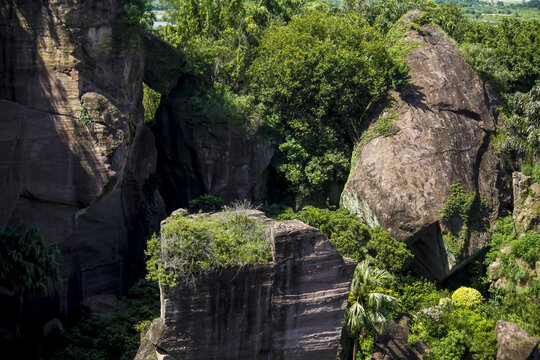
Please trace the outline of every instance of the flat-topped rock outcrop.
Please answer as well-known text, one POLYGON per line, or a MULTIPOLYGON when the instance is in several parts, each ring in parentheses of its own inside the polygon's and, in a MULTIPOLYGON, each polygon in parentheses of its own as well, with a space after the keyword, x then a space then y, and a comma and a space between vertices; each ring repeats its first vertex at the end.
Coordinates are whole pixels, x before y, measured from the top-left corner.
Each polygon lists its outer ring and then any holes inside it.
MULTIPOLYGON (((283 222, 268 221, 273 231, 272 241, 273 262, 266 264, 224 269, 207 278, 201 279, 195 288, 181 286, 171 289, 162 288, 161 317, 155 320, 147 334, 136 359, 142 359, 156 351, 167 359, 329 359, 336 358, 342 332, 343 319, 355 262, 340 255, 320 231, 297 220, 283 222)), ((259 218, 263 213, 253 212, 259 218)))

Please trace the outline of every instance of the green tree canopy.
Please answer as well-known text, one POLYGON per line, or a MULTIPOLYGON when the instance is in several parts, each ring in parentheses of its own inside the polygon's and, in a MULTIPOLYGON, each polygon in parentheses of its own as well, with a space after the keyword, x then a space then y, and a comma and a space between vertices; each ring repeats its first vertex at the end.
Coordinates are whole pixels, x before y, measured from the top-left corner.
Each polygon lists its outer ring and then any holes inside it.
POLYGON ((40 230, 23 225, 10 229, 0 229, 0 284, 14 291, 19 297, 31 293, 43 293, 49 295, 54 291, 54 283, 60 279, 58 260, 60 253, 59 249, 55 246, 48 245, 44 242, 42 234, 40 230))
POLYGON ((348 174, 351 150, 349 133, 366 109, 380 98, 391 85, 393 78, 405 77, 408 68, 389 50, 390 44, 361 17, 355 14, 341 16, 314 11, 294 17, 288 24, 273 25, 266 30, 260 42, 257 56, 250 69, 250 83, 258 105, 257 110, 266 123, 280 135, 280 149, 283 155, 279 169, 289 183, 300 203, 310 199, 323 204, 325 200, 315 198, 321 194, 327 194, 332 185, 344 183, 348 174))
POLYGON ((353 349, 353 360, 356 359, 357 340, 359 333, 363 338, 367 335, 369 331, 374 330, 380 333, 387 327, 387 318, 391 309, 397 307, 398 301, 396 297, 388 293, 381 291, 382 287, 390 281, 393 277, 387 271, 371 267, 368 261, 362 261, 356 266, 351 286, 349 297, 349 304, 346 311, 345 318, 345 327, 350 335, 353 337, 354 344, 353 349))

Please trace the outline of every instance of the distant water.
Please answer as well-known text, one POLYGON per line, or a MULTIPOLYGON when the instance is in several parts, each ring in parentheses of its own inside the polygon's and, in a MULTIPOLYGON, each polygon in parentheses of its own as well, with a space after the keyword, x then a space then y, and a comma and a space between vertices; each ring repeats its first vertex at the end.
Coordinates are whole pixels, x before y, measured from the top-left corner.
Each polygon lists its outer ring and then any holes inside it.
POLYGON ((162 20, 165 13, 166 12, 161 10, 157 10, 152 12, 156 15, 156 20, 153 25, 153 28, 158 28, 156 27, 170 25, 172 24, 170 23, 162 20))
POLYGON ((162 26, 171 25, 171 23, 163 21, 155 21, 153 24, 153 28, 158 28, 156 27, 162 26))

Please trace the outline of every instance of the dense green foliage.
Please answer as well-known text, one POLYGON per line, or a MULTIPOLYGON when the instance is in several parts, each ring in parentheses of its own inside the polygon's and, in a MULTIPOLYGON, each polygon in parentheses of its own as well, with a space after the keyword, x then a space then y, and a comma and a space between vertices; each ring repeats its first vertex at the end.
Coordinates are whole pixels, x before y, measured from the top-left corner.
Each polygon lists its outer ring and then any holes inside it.
MULTIPOLYGON (((432 22, 452 37, 476 72, 491 84, 500 95, 502 120, 493 139, 498 152, 508 158, 508 168, 521 169, 539 179, 538 152, 539 124, 540 26, 538 22, 523 22, 516 19, 504 19, 492 25, 472 21, 469 17, 481 8, 477 0, 459 0, 459 6, 472 5, 464 11, 452 3, 438 4, 429 0, 351 0, 342 2, 341 9, 318 1, 272 1, 226 0, 218 2, 202 0, 162 0, 159 5, 168 11, 168 19, 173 25, 159 29, 157 34, 176 47, 186 61, 184 72, 194 83, 184 102, 186 121, 189 125, 212 126, 218 124, 258 133, 279 146, 278 154, 272 163, 288 191, 278 200, 293 199, 287 204, 298 208, 306 204, 324 205, 329 203, 331 189, 339 189, 348 177, 353 144, 358 148, 378 136, 391 136, 400 130, 394 124, 398 114, 391 110, 371 125, 364 122, 366 112, 386 98, 388 89, 398 87, 407 81, 407 67, 402 57, 414 46, 401 41, 403 28, 395 24, 411 9, 427 11, 411 26, 416 27, 432 22)), ((538 233, 528 233, 519 238, 514 231, 512 220, 504 219, 497 223, 485 264, 500 260, 499 273, 510 284, 504 289, 478 287, 485 299, 484 303, 470 302, 463 308, 460 299, 428 282, 408 276, 396 279, 392 286, 401 306, 393 315, 408 315, 412 320, 412 341, 425 340, 430 347, 429 357, 435 359, 489 359, 495 356, 494 322, 498 319, 514 321, 535 335, 539 333, 538 302, 531 299, 539 287, 529 273, 538 258, 538 233)), ((224 216, 171 218, 163 230, 163 241, 153 236, 147 248, 149 277, 162 283, 173 284, 179 281, 193 284, 195 278, 218 268, 263 262, 270 259, 269 245, 264 240, 264 228, 253 220, 234 212, 224 216)), ((332 211, 307 206, 297 213, 288 210, 280 219, 299 219, 322 230, 341 254, 361 261, 369 258, 374 266, 396 273, 405 273, 413 256, 404 245, 379 228, 371 229, 343 209, 332 211)), ((479 194, 468 194, 457 184, 452 186, 449 200, 441 212, 445 245, 449 252, 458 255, 475 231, 484 230, 483 211, 485 204, 479 194)), ((361 316, 359 305, 365 310, 370 304, 368 292, 388 294, 375 286, 361 287, 356 275, 346 320, 364 356, 373 348, 373 332, 368 324, 376 317, 361 316), (359 331, 366 336, 358 340, 359 331)), ((117 34, 129 34, 127 42, 133 45, 152 19, 147 14, 149 0, 122 0, 117 34)), ((220 199, 205 196, 190 202, 190 212, 219 210, 224 205, 220 199)), ((144 89, 145 121, 151 121, 159 102, 159 94, 144 89)), ((498 4, 485 10, 504 14, 518 8, 498 4)), ((150 196, 159 184, 156 178, 149 178, 144 191, 150 196)), ((85 326, 107 333, 100 320, 92 319, 85 326)), ((484 278, 469 279, 472 284, 487 283, 484 278)), ((104 340, 89 341, 90 335, 82 342, 96 344, 104 340)))
POLYGON ((490 243, 490 248, 486 256, 485 263, 488 266, 497 260, 498 264, 493 275, 504 280, 505 284, 504 291, 511 292, 517 291, 526 295, 540 296, 540 284, 535 275, 536 264, 540 259, 540 234, 534 231, 530 231, 520 236, 515 232, 514 223, 512 217, 506 217, 497 221, 490 243))
POLYGON ((143 321, 149 321, 159 316, 159 291, 156 283, 142 280, 129 290, 126 297, 122 298, 122 305, 114 314, 107 318, 99 318, 95 317, 82 319, 75 325, 67 330, 65 334, 57 334, 55 341, 55 349, 44 355, 44 359, 59 360, 71 360, 75 359, 86 360, 130 360, 134 358, 140 341, 140 333, 135 329, 136 325, 143 321))
POLYGON ((144 110, 144 122, 149 123, 153 122, 158 108, 161 100, 161 95, 149 87, 145 84, 143 84, 143 98, 142 102, 144 110))
POLYGON ((371 229, 371 235, 369 240, 366 245, 369 253, 374 259, 374 264, 379 267, 387 270, 393 273, 403 272, 407 270, 413 259, 413 255, 407 248, 404 242, 392 238, 388 232, 378 227, 371 229))
POLYGON ((452 302, 455 306, 466 307, 472 307, 481 304, 483 300, 483 298, 479 291, 473 288, 466 287, 462 286, 453 292, 451 298, 452 302))
MULTIPOLYGON (((531 173, 534 168, 531 164, 537 164, 540 158, 540 82, 527 93, 517 93, 511 98, 511 103, 513 115, 505 117, 501 129, 503 136, 498 145, 499 150, 504 153, 511 155, 515 158, 524 159, 524 163, 532 168, 531 173)), ((535 180, 538 180, 538 169, 535 180)), ((535 165, 537 169, 540 165, 535 165)), ((539 52, 536 56, 540 56, 539 52)), ((540 31, 540 26, 537 30, 540 31)))
POLYGON ((443 239, 447 252, 450 252, 452 256, 458 256, 464 248, 464 244, 468 242, 474 231, 480 231, 486 229, 486 202, 477 192, 469 196, 460 184, 452 184, 450 187, 450 197, 444 205, 440 212, 441 218, 441 225, 443 225, 442 234, 443 239))
POLYGON ((467 338, 466 334, 462 331, 457 331, 453 330, 455 331, 450 331, 447 335, 438 341, 435 342, 430 349, 429 356, 430 359, 439 360, 448 360, 463 359, 467 351, 467 338))
POLYGON ((288 192, 298 205, 307 203, 326 204, 331 188, 343 186, 348 174, 353 137, 366 108, 381 99, 387 89, 403 83, 408 71, 403 59, 405 49, 397 45, 395 36, 390 40, 358 14, 350 12, 345 16, 336 8, 320 2, 275 1, 256 4, 250 1, 226 1, 218 3, 203 1, 177 1, 167 1, 170 8, 169 20, 176 25, 160 29, 161 36, 181 50, 187 58, 187 71, 201 79, 200 90, 189 97, 186 117, 198 124, 221 123, 240 123, 244 129, 261 132, 279 143, 280 155, 275 166, 288 185, 288 192), (206 109, 218 109, 212 113, 206 109))
POLYGON ((249 265, 271 261, 270 243, 267 239, 265 226, 258 220, 250 218, 240 212, 234 211, 226 211, 213 216, 192 216, 188 217, 178 216, 171 217, 161 228, 161 242, 155 235, 148 243, 148 248, 146 253, 150 258, 147 263, 148 279, 173 286, 181 283, 194 286, 198 278, 220 268, 249 265))
POLYGON ((540 48, 540 39, 537 35, 540 31, 540 22, 523 22, 515 19, 511 20, 504 20, 495 25, 488 25, 476 23, 467 24, 468 30, 464 36, 464 40, 461 47, 467 59, 480 76, 492 83, 498 91, 511 94, 516 91, 529 91, 540 77, 540 48))
MULTIPOLYGON (((452 300, 448 297, 449 293, 445 290, 438 290, 433 284, 410 277, 401 278, 394 286, 394 289, 399 295, 403 313, 411 317, 412 321, 411 326, 412 334, 409 338, 409 342, 414 343, 421 340, 428 343, 430 349, 428 355, 430 359, 460 359, 464 358, 481 359, 493 359, 496 352, 496 340, 494 330, 496 320, 493 316, 494 311, 499 307, 493 302, 489 307, 481 308, 477 301, 476 306, 466 302, 472 308, 455 306, 452 300), (455 348, 446 348, 451 345, 455 348)), ((476 290, 471 289, 474 294, 482 296, 476 290)))
POLYGON ((406 248, 406 244, 391 237, 389 233, 377 227, 372 229, 360 222, 357 216, 342 208, 333 211, 328 209, 321 209, 311 206, 307 206, 297 213, 289 209, 277 217, 281 220, 298 219, 311 226, 319 228, 327 237, 335 248, 344 256, 352 258, 358 261, 362 261, 368 256, 376 267, 393 272, 402 272, 407 270, 414 255, 406 248))
MULTIPOLYGON (((186 119, 195 124, 241 124, 240 128, 261 132, 279 144, 280 153, 273 164, 286 182, 289 196, 297 207, 309 203, 323 206, 329 199, 330 189, 342 187, 348 174, 353 142, 366 142, 376 136, 388 136, 399 130, 392 123, 395 116, 391 114, 362 134, 360 123, 367 108, 381 100, 388 88, 398 86, 406 80, 407 68, 402 58, 410 48, 399 40, 399 27, 394 24, 412 8, 428 12, 420 18, 421 24, 432 22, 454 38, 475 70, 501 93, 505 112, 509 113, 497 139, 503 152, 516 152, 515 156, 531 158, 531 152, 538 148, 537 121, 524 115, 527 104, 534 104, 533 94, 516 102, 512 100, 516 91, 529 92, 539 78, 540 23, 505 19, 493 25, 475 22, 466 17, 465 11, 453 3, 437 4, 430 0, 373 0, 342 1, 341 9, 316 1, 271 1, 256 3, 248 0, 206 1, 165 0, 160 4, 168 9, 168 20, 175 24, 161 29, 158 34, 182 51, 187 60, 186 71, 201 80, 196 91, 187 100, 186 119)), ((460 1, 459 6, 479 6, 477 1, 460 1)))
POLYGON ((42 232, 38 229, 32 228, 25 225, 20 225, 16 227, 5 229, 0 228, 0 284, 15 292, 18 297, 27 295, 31 293, 39 293, 50 295, 54 292, 54 286, 56 282, 60 280, 59 266, 58 262, 60 254, 58 247, 53 245, 48 245, 44 242, 42 232))
POLYGON ((119 0, 119 4, 117 18, 118 19, 113 28, 113 44, 116 49, 121 49, 135 46, 139 46, 142 33, 150 29, 154 20, 154 16, 151 11, 152 9, 151 0, 119 0))
POLYGON ((188 208, 191 213, 206 212, 216 212, 221 210, 224 206, 224 202, 221 198, 208 194, 206 194, 199 197, 189 201, 188 208))
POLYGON ((302 202, 309 199, 323 201, 326 199, 314 199, 316 195, 328 193, 332 183, 345 183, 348 173, 351 148, 347 141, 348 133, 369 105, 380 98, 391 85, 393 77, 403 78, 408 70, 391 52, 385 39, 362 18, 353 14, 346 17, 318 12, 311 12, 294 18, 286 25, 275 25, 266 30, 260 41, 257 57, 250 68, 251 83, 262 119, 278 132, 283 141, 279 147, 283 155, 279 169, 288 181, 290 188, 302 202))

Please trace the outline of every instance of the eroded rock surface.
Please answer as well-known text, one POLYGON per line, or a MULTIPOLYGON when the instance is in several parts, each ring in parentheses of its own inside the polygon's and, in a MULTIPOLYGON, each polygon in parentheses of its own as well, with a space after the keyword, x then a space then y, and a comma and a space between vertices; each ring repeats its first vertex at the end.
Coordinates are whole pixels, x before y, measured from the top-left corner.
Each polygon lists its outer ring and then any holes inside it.
POLYGON ((104 293, 118 293, 138 276, 136 259, 142 250, 144 236, 164 215, 163 201, 157 192, 143 192, 144 182, 155 170, 157 156, 151 131, 143 127, 141 101, 144 60, 141 52, 134 47, 113 45, 113 24, 116 20, 117 1, 50 0, 46 1, 22 0, 4 0, 0 6, 0 75, 0 187, 0 227, 8 227, 23 223, 42 229, 46 242, 59 245, 62 252, 61 267, 62 280, 57 293, 59 310, 65 315, 78 309, 78 302, 86 297, 104 293))
POLYGON ((517 233, 522 234, 530 230, 540 232, 540 184, 533 182, 531 177, 519 172, 514 172, 512 177, 513 181, 513 189, 514 207, 513 214, 517 233))
POLYGON ((149 342, 143 342, 136 359, 143 359, 151 353, 148 347, 153 346, 158 349, 158 356, 165 356, 169 359, 330 359, 335 358, 340 341, 344 314, 355 262, 349 259, 342 258, 320 231, 296 220, 284 222, 270 222, 273 232, 273 262, 268 264, 225 269, 206 279, 201 280, 196 289, 181 287, 173 289, 162 289, 161 317, 155 320, 146 336, 149 342))
MULTIPOLYGON (((398 115, 393 125, 400 130, 393 136, 375 138, 359 149, 358 158, 342 195, 342 204, 355 213, 366 223, 372 226, 380 225, 398 239, 407 242, 415 254, 414 268, 418 274, 437 280, 443 280, 451 270, 440 236, 439 221, 439 212, 448 198, 450 185, 460 183, 468 193, 478 191, 486 198, 490 211, 490 220, 496 220, 499 207, 497 159, 489 145, 489 138, 494 129, 494 100, 481 80, 467 63, 453 42, 433 25, 424 25, 421 31, 411 29, 406 32, 406 40, 415 42, 419 45, 405 58, 411 67, 411 83, 395 94, 395 103, 381 112, 380 116, 398 115)), ((489 236, 478 236, 465 246, 464 255, 469 256, 484 245, 489 236)))
POLYGON ((419 352, 408 344, 408 335, 411 333, 409 325, 410 319, 405 317, 398 322, 391 320, 389 321, 387 330, 381 335, 377 335, 373 351, 372 360, 387 360, 398 359, 415 360, 424 358, 419 352))
POLYGON ((511 322, 499 320, 496 325, 495 330, 497 337, 498 348, 497 355, 497 360, 515 360, 538 359, 540 358, 540 354, 537 347, 540 341, 540 339, 532 336, 519 326, 511 322))
POLYGON ((189 105, 189 98, 199 85, 196 79, 187 77, 183 79, 179 85, 163 100, 152 127, 159 153, 158 169, 163 181, 161 191, 167 203, 167 208, 169 212, 179 207, 186 207, 189 201, 204 194, 210 194, 221 197, 227 202, 238 199, 261 200, 267 192, 267 178, 271 160, 278 146, 259 136, 250 134, 234 125, 214 123, 210 124, 199 123, 200 119, 187 118, 186 109, 189 105))

